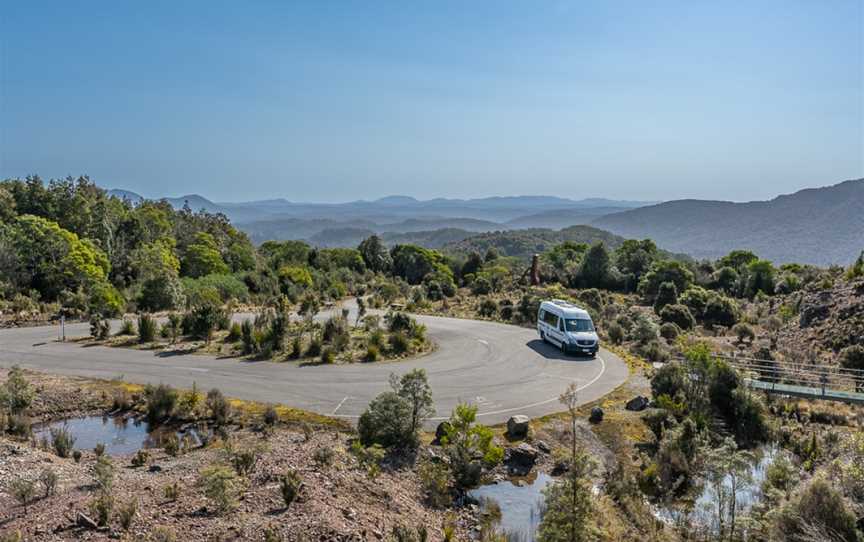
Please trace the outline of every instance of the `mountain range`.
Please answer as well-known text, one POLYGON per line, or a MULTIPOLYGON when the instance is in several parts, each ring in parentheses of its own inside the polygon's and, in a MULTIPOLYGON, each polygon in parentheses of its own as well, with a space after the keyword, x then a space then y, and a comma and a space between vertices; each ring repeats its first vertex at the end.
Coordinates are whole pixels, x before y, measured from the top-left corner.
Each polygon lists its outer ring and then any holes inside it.
POLYGON ((791 262, 806 263, 824 266, 835 264, 846 265, 854 261, 864 248, 864 179, 856 179, 825 187, 806 189, 769 200, 738 203, 723 201, 677 200, 606 215, 591 222, 593 226, 630 238, 651 238, 662 248, 675 252, 685 252, 696 258, 716 258, 736 249, 747 249, 777 264, 791 262))
MULTIPOLYGON (((390 196, 376 200, 341 203, 300 203, 280 199, 235 203, 215 203, 199 195, 165 198, 174 206, 224 213, 257 243, 272 239, 302 239, 319 246, 354 246, 374 232, 390 244, 410 242, 433 248, 447 247, 458 250, 477 248, 490 241, 507 242, 505 231, 534 230, 519 236, 519 252, 577 233, 600 239, 609 231, 617 242, 618 238, 650 238, 667 251, 687 254, 696 258, 718 258, 735 249, 748 249, 776 263, 796 262, 823 265, 851 263, 864 248, 864 178, 825 187, 807 189, 765 201, 739 202, 687 199, 657 203, 594 198, 578 200, 547 196, 526 196, 419 200, 406 196, 390 196), (570 235, 548 233, 584 225, 591 225, 593 230, 570 230, 570 235)), ((110 194, 137 202, 144 198, 133 192, 111 189, 110 194)))

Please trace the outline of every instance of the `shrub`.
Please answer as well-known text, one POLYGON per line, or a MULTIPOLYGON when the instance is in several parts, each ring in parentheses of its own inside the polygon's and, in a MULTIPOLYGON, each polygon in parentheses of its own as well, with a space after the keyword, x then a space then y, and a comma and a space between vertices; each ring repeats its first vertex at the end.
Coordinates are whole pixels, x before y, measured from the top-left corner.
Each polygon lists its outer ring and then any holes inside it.
POLYGON ((150 314, 140 314, 138 320, 138 327, 139 343, 146 343, 154 341, 156 337, 157 325, 156 321, 150 314))
POLYGON ((64 427, 54 428, 50 429, 51 441, 52 447, 57 455, 62 458, 68 458, 73 449, 76 438, 71 433, 65 426, 64 427))
POLYGON ((360 417, 358 423, 358 430, 360 441, 366 446, 378 444, 384 447, 400 447, 405 448, 412 447, 416 441, 416 435, 412 430, 412 410, 409 402, 394 392, 384 392, 371 401, 367 408, 360 417))
POLYGON ((182 332, 182 321, 183 319, 181 315, 176 313, 170 313, 168 318, 162 329, 163 334, 174 344, 180 336, 182 332))
POLYGON ((263 414, 262 419, 263 423, 267 426, 274 426, 278 423, 279 419, 279 415, 276 409, 273 405, 268 405, 263 414))
POLYGON ((100 442, 95 445, 93 450, 96 457, 100 457, 100 456, 104 455, 106 449, 105 444, 100 442))
POLYGON ((108 492, 112 488, 115 474, 115 468, 113 463, 108 456, 102 456, 97 459, 93 469, 93 477, 99 489, 104 492, 108 492))
POLYGON ((163 444, 163 448, 166 454, 170 456, 175 457, 179 455, 181 450, 181 442, 176 434, 171 434, 164 440, 163 444))
POLYGON ((335 359, 335 353, 332 348, 328 347, 323 350, 321 354, 321 363, 326 364, 330 364, 334 363, 335 359))
POLYGON ((133 498, 118 507, 117 515, 122 529, 128 531, 131 527, 138 509, 138 503, 137 499, 133 498))
POLYGON ((120 325, 117 335, 122 336, 126 336, 135 335, 135 326, 131 319, 123 318, 120 325))
POLYGON ((624 330, 621 325, 616 322, 611 322, 607 327, 607 334, 610 341, 614 344, 619 345, 623 342, 624 336, 624 330))
POLYGON ((227 450, 229 455, 230 463, 238 475, 243 476, 247 476, 252 473, 259 459, 261 451, 258 447, 249 445, 236 449, 230 444, 227 450))
POLYGON ((352 443, 350 450, 357 460, 360 467, 366 470, 368 477, 374 479, 380 472, 380 464, 386 454, 385 450, 378 444, 374 444, 368 447, 364 447, 358 439, 352 443))
POLYGON ((153 529, 151 534, 151 538, 152 542, 176 542, 177 538, 174 530, 168 527, 164 526, 158 526, 153 529))
POLYGON ((229 332, 225 339, 225 342, 232 343, 239 341, 242 336, 241 324, 234 322, 229 326, 229 332))
POLYGON ((416 434, 420 431, 423 421, 435 413, 431 390, 425 369, 415 369, 406 373, 400 378, 392 373, 389 379, 391 388, 399 396, 408 401, 411 408, 411 430, 416 434))
POLYGON ((670 304, 665 306, 661 309, 659 314, 662 321, 675 324, 681 329, 688 330, 695 328, 695 320, 690 310, 687 306, 680 304, 670 304))
POLYGON ((25 411, 32 403, 35 398, 35 390, 26 378, 23 371, 17 365, 11 367, 6 380, 0 388, 0 406, 12 414, 17 415, 25 411))
POLYGON ((185 317, 185 323, 188 333, 200 339, 204 339, 209 345, 213 332, 222 321, 224 321, 226 314, 220 307, 213 303, 204 303, 194 307, 185 317))
POLYGON ((207 393, 206 404, 215 425, 220 426, 227 424, 230 418, 230 405, 220 390, 216 389, 212 389, 207 393))
POLYGON ((240 489, 240 481, 233 470, 222 466, 213 466, 203 469, 200 473, 198 485, 203 488, 204 496, 213 503, 218 513, 224 514, 234 509, 240 489))
POLYGON ((152 423, 159 423, 169 418, 173 413, 177 404, 178 398, 178 392, 169 385, 159 384, 158 386, 146 385, 144 391, 147 413, 147 419, 152 423))
POLYGON ((248 355, 253 354, 259 351, 260 344, 256 337, 253 323, 247 319, 242 322, 240 326, 240 335, 243 347, 243 354, 248 355))
POLYGON ((320 355, 322 350, 322 346, 321 339, 317 335, 312 337, 308 346, 306 353, 306 357, 316 357, 320 355))
POLYGON ((292 470, 288 472, 280 478, 280 491, 286 510, 295 501, 302 487, 302 482, 298 473, 292 470))
POLYGON ((112 511, 114 507, 114 501, 113 496, 106 492, 102 492, 93 500, 89 504, 90 512, 96 519, 97 524, 101 527, 105 527, 109 524, 112 511))
POLYGON ((41 472, 38 479, 43 488, 43 494, 45 498, 47 498, 55 494, 59 479, 59 478, 55 471, 49 467, 45 467, 41 472))
POLYGON ((72 457, 75 463, 80 463, 80 462, 82 458, 82 452, 79 450, 74 450, 72 454, 72 457))
POLYGON ((739 309, 735 301, 727 297, 715 294, 709 300, 704 310, 703 319, 706 326, 711 327, 718 325, 729 327, 733 326, 738 320, 739 309))
POLYGON ((26 508, 36 495, 36 486, 33 481, 22 477, 23 478, 16 478, 10 483, 9 490, 13 497, 26 508))
POLYGON ((485 317, 491 317, 495 315, 497 311, 497 307, 496 303, 492 300, 487 298, 482 301, 479 306, 478 311, 479 315, 485 317))
POLYGON ((374 362, 378 360, 380 356, 380 352, 379 347, 373 344, 369 344, 367 347, 366 353, 363 359, 368 362, 374 362))
POLYGON ((327 446, 319 446, 313 453, 313 460, 319 467, 323 467, 331 465, 335 456, 335 453, 333 449, 327 446))
POLYGON ((407 332, 411 329, 414 323, 412 318, 407 314, 403 312, 389 312, 385 318, 388 325, 388 329, 391 333, 400 331, 407 332))
POLYGON ((853 345, 845 348, 840 352, 840 360, 842 367, 850 369, 864 370, 864 345, 853 345))
POLYGON ((428 504, 434 508, 445 508, 451 503, 452 499, 450 492, 450 476, 446 465, 437 462, 429 461, 424 461, 418 468, 418 472, 422 486, 425 491, 428 504))
POLYGON ((736 336, 739 344, 743 344, 745 342, 751 343, 755 340, 756 336, 755 332, 749 324, 745 323, 739 323, 734 325, 732 329, 733 332, 736 336))
POLYGON ((392 353, 396 355, 400 355, 406 352, 410 349, 410 341, 407 336, 402 331, 391 333, 389 340, 389 347, 392 353))
POLYGON ((662 346, 658 340, 654 339, 641 347, 640 351, 643 357, 652 362, 662 362, 668 359, 668 351, 662 346))
POLYGON ((673 341, 677 338, 680 333, 680 328, 675 323, 667 322, 662 324, 660 328, 660 335, 669 342, 673 341))
POLYGON ((139 449, 136 453, 131 460, 131 465, 136 468, 138 468, 147 465, 150 459, 150 455, 148 451, 144 449, 139 449))
POLYGON ((459 404, 451 414, 442 443, 450 460, 451 471, 457 485, 461 488, 473 487, 479 482, 483 466, 491 467, 499 463, 503 457, 503 450, 494 444, 494 435, 491 429, 481 424, 476 423, 477 405, 459 404))
POLYGON ((630 333, 632 339, 644 345, 658 338, 658 328, 649 318, 641 314, 639 314, 630 333))
POLYGON ((172 482, 174 483, 163 485, 163 494, 164 498, 170 502, 175 502, 179 498, 180 490, 178 482, 172 482))
POLYGON ((97 314, 94 314, 90 319, 90 334, 93 339, 100 340, 104 340, 108 338, 110 334, 110 322, 97 314))
POLYGON ((856 516, 847 504, 839 490, 823 479, 817 478, 811 482, 790 502, 782 508, 775 523, 776 534, 779 540, 793 541, 798 540, 833 540, 854 541, 858 539, 856 532, 856 516))
POLYGON ((662 309, 668 305, 678 304, 678 291, 674 282, 665 282, 660 284, 654 304, 654 310, 658 315, 662 309))

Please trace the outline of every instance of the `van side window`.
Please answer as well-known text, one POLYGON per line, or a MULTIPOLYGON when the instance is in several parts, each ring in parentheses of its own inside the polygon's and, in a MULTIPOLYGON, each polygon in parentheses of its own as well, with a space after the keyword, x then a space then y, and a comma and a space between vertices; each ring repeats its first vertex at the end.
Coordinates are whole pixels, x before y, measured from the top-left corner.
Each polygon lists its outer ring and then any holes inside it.
POLYGON ((546 315, 546 311, 545 311, 541 309, 539 312, 538 319, 539 321, 544 322, 545 322, 546 315))
POLYGON ((545 312, 543 317, 543 321, 547 324, 553 327, 558 328, 558 320, 559 320, 558 316, 549 312, 545 312))

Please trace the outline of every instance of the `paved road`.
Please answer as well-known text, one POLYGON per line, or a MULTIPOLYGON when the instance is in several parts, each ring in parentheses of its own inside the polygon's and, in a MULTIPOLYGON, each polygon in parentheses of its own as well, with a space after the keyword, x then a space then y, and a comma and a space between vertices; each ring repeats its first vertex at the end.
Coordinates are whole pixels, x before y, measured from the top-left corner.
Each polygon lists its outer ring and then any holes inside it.
MULTIPOLYGON (((477 403, 480 419, 486 423, 500 423, 513 414, 539 416, 562 410, 556 398, 570 382, 577 381, 582 402, 592 401, 613 390, 628 377, 626 364, 609 351, 602 350, 596 359, 565 357, 555 348, 540 341, 533 330, 497 323, 418 315, 418 320, 427 326, 428 335, 439 346, 432 354, 406 361, 331 366, 299 366, 295 363, 253 362, 199 355, 183 355, 57 342, 57 326, 0 330, 0 366, 8 367, 14 364, 27 368, 62 374, 110 379, 117 378, 136 383, 166 383, 179 387, 190 387, 194 381, 202 389, 217 387, 229 396, 268 402, 276 402, 329 415, 355 419, 375 395, 387 389, 389 373, 401 374, 417 367, 426 368, 434 396, 438 419, 445 419, 458 401, 477 403)), ((66 325, 67 337, 86 336, 90 332, 87 324, 66 325)))

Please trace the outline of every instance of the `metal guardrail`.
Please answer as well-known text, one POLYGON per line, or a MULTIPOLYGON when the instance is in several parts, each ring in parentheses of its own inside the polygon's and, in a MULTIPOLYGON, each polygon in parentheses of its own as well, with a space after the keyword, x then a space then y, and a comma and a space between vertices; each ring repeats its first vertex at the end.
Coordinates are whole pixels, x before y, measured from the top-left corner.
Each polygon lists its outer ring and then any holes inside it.
POLYGON ((724 360, 731 366, 741 372, 749 386, 766 392, 807 397, 814 397, 846 402, 864 403, 864 370, 839 367, 786 362, 720 355, 712 355, 715 358, 724 360))

